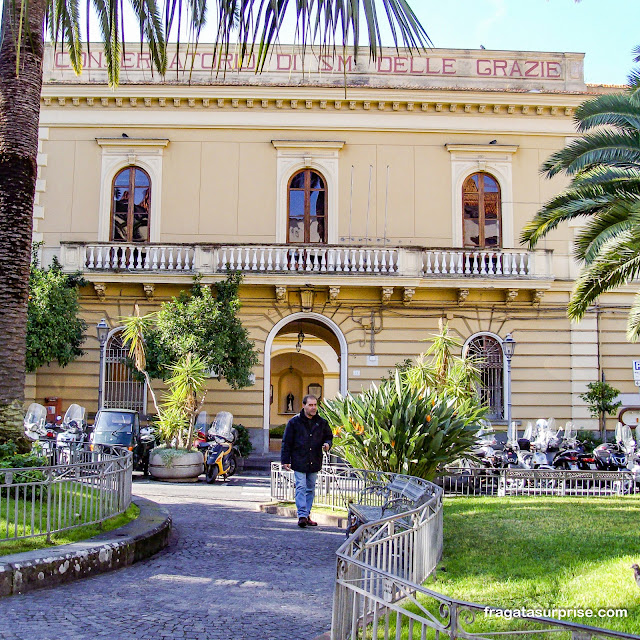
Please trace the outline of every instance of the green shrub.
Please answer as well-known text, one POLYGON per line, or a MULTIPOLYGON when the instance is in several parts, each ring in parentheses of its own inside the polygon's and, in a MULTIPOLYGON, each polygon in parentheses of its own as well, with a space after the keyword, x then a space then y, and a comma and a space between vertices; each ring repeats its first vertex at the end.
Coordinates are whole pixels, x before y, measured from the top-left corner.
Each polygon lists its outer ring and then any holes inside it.
POLYGON ((476 443, 476 432, 486 411, 475 399, 460 399, 449 393, 430 387, 417 387, 398 372, 393 381, 387 381, 356 396, 349 395, 324 402, 321 407, 322 414, 328 421, 334 431, 334 452, 345 459, 354 467, 407 474, 432 480, 445 465, 461 458, 472 458, 470 451, 476 443))
POLYGON ((598 445, 602 444, 603 440, 599 437, 598 432, 581 430, 577 432, 577 437, 578 441, 582 442, 587 453, 591 453, 598 445))
POLYGON ((275 439, 282 439, 283 437, 286 426, 286 423, 281 425, 276 426, 269 429, 269 434, 270 438, 275 439))
POLYGON ((250 439, 249 433, 247 429, 244 425, 240 424, 234 424, 233 427, 237 430, 238 434, 238 438, 236 444, 240 453, 241 457, 248 457, 253 450, 253 446, 250 439))
MULTIPOLYGON (((39 456, 33 452, 21 454, 17 453, 16 445, 12 441, 4 444, 0 444, 0 484, 5 483, 7 473, 2 471, 5 469, 39 467, 47 465, 47 459, 39 456)), ((15 484, 44 481, 46 477, 42 471, 34 469, 21 471, 12 475, 11 483, 15 484)), ((28 489, 26 497, 31 496, 31 490, 28 489)))

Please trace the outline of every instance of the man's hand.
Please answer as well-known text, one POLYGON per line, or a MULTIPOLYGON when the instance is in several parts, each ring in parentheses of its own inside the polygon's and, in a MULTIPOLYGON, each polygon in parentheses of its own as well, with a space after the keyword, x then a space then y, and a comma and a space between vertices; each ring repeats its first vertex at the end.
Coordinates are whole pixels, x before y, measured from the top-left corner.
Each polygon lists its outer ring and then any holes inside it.
POLYGON ((291 470, 291 465, 289 464, 283 464, 282 467, 284 470, 289 471, 291 470))
POLYGON ((323 447, 323 451, 328 452, 330 448, 330 445, 328 443, 324 443, 322 449, 323 447))

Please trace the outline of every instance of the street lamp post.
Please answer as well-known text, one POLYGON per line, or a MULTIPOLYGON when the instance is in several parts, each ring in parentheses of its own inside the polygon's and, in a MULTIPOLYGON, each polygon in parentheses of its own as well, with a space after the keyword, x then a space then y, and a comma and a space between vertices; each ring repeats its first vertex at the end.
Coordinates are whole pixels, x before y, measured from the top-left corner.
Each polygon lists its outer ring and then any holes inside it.
POLYGON ((514 440, 517 440, 517 434, 512 432, 512 422, 511 417, 512 412, 511 393, 511 360, 515 350, 516 342, 509 332, 502 342, 502 347, 503 353, 506 359, 507 367, 506 386, 507 408, 507 435, 511 432, 514 440))
POLYGON ((98 400, 98 411, 102 408, 103 371, 104 353, 104 348, 109 332, 109 327, 104 317, 96 326, 97 337, 98 337, 100 347, 99 364, 99 377, 98 400))

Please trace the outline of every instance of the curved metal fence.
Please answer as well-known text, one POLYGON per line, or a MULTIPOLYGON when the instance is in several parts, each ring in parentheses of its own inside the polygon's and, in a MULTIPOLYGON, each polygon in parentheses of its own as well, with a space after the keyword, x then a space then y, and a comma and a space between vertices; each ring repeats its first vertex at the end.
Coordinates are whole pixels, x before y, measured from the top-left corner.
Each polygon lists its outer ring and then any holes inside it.
MULTIPOLYGON (((337 551, 337 569, 330 640, 438 640, 445 639, 502 640, 527 637, 539 640, 599 640, 607 638, 630 638, 640 640, 640 636, 565 621, 554 618, 581 614, 577 610, 532 608, 503 609, 454 599, 423 586, 427 578, 435 573, 443 549, 443 504, 444 488, 420 479, 404 476, 414 483, 428 485, 428 499, 418 507, 364 524, 349 536, 337 551)), ((390 482, 403 477, 395 474, 358 470, 345 467, 326 467, 318 474, 316 503, 332 507, 344 507, 366 495, 373 501, 382 499, 362 490, 373 483, 390 482)), ((282 471, 279 463, 273 463, 271 471, 271 495, 274 500, 294 501, 293 472, 282 471)), ((584 617, 601 618, 622 616, 627 611, 621 610, 580 610, 584 617)))
POLYGON ((44 536, 49 540, 52 534, 91 524, 95 524, 126 511, 131 502, 132 464, 132 453, 126 450, 106 452, 95 450, 91 452, 87 446, 87 450, 67 451, 64 457, 50 460, 53 464, 37 467, 0 469, 0 542, 44 536))

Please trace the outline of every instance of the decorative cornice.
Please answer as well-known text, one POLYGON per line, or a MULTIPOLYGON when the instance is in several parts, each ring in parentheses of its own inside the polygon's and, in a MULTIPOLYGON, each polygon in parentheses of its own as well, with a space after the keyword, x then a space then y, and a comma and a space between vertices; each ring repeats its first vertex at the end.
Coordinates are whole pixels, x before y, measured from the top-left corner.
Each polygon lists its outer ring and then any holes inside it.
POLYGON ((335 149, 339 150, 343 148, 346 142, 342 141, 328 141, 306 140, 272 140, 272 145, 277 149, 335 149))
POLYGON ((286 90, 287 97, 255 95, 214 97, 184 92, 179 95, 146 94, 137 87, 123 85, 118 90, 122 95, 91 94, 94 87, 78 87, 46 86, 41 99, 44 108, 129 109, 152 108, 238 110, 253 109, 259 104, 263 109, 294 110, 340 110, 344 107, 352 111, 370 111, 373 105, 376 111, 388 114, 410 114, 418 118, 425 113, 438 114, 444 117, 453 114, 459 117, 479 116, 494 117, 498 115, 514 117, 523 116, 542 116, 558 118, 572 117, 575 109, 586 96, 570 94, 536 96, 536 101, 530 101, 531 96, 526 93, 507 95, 505 102, 493 101, 486 96, 467 96, 462 101, 454 98, 424 100, 416 96, 405 96, 398 100, 380 99, 380 92, 375 93, 379 98, 350 96, 347 100, 327 99, 301 94, 297 98, 291 97, 291 89, 286 90))
POLYGON ((121 137, 117 138, 96 138, 96 141, 100 147, 114 147, 118 148, 125 147, 166 147, 170 141, 169 139, 137 138, 130 137, 121 137))
POLYGON ((512 154, 516 153, 518 149, 518 145, 486 144, 488 145, 468 144, 452 144, 448 143, 444 145, 449 153, 466 153, 470 154, 474 153, 489 154, 512 154))

